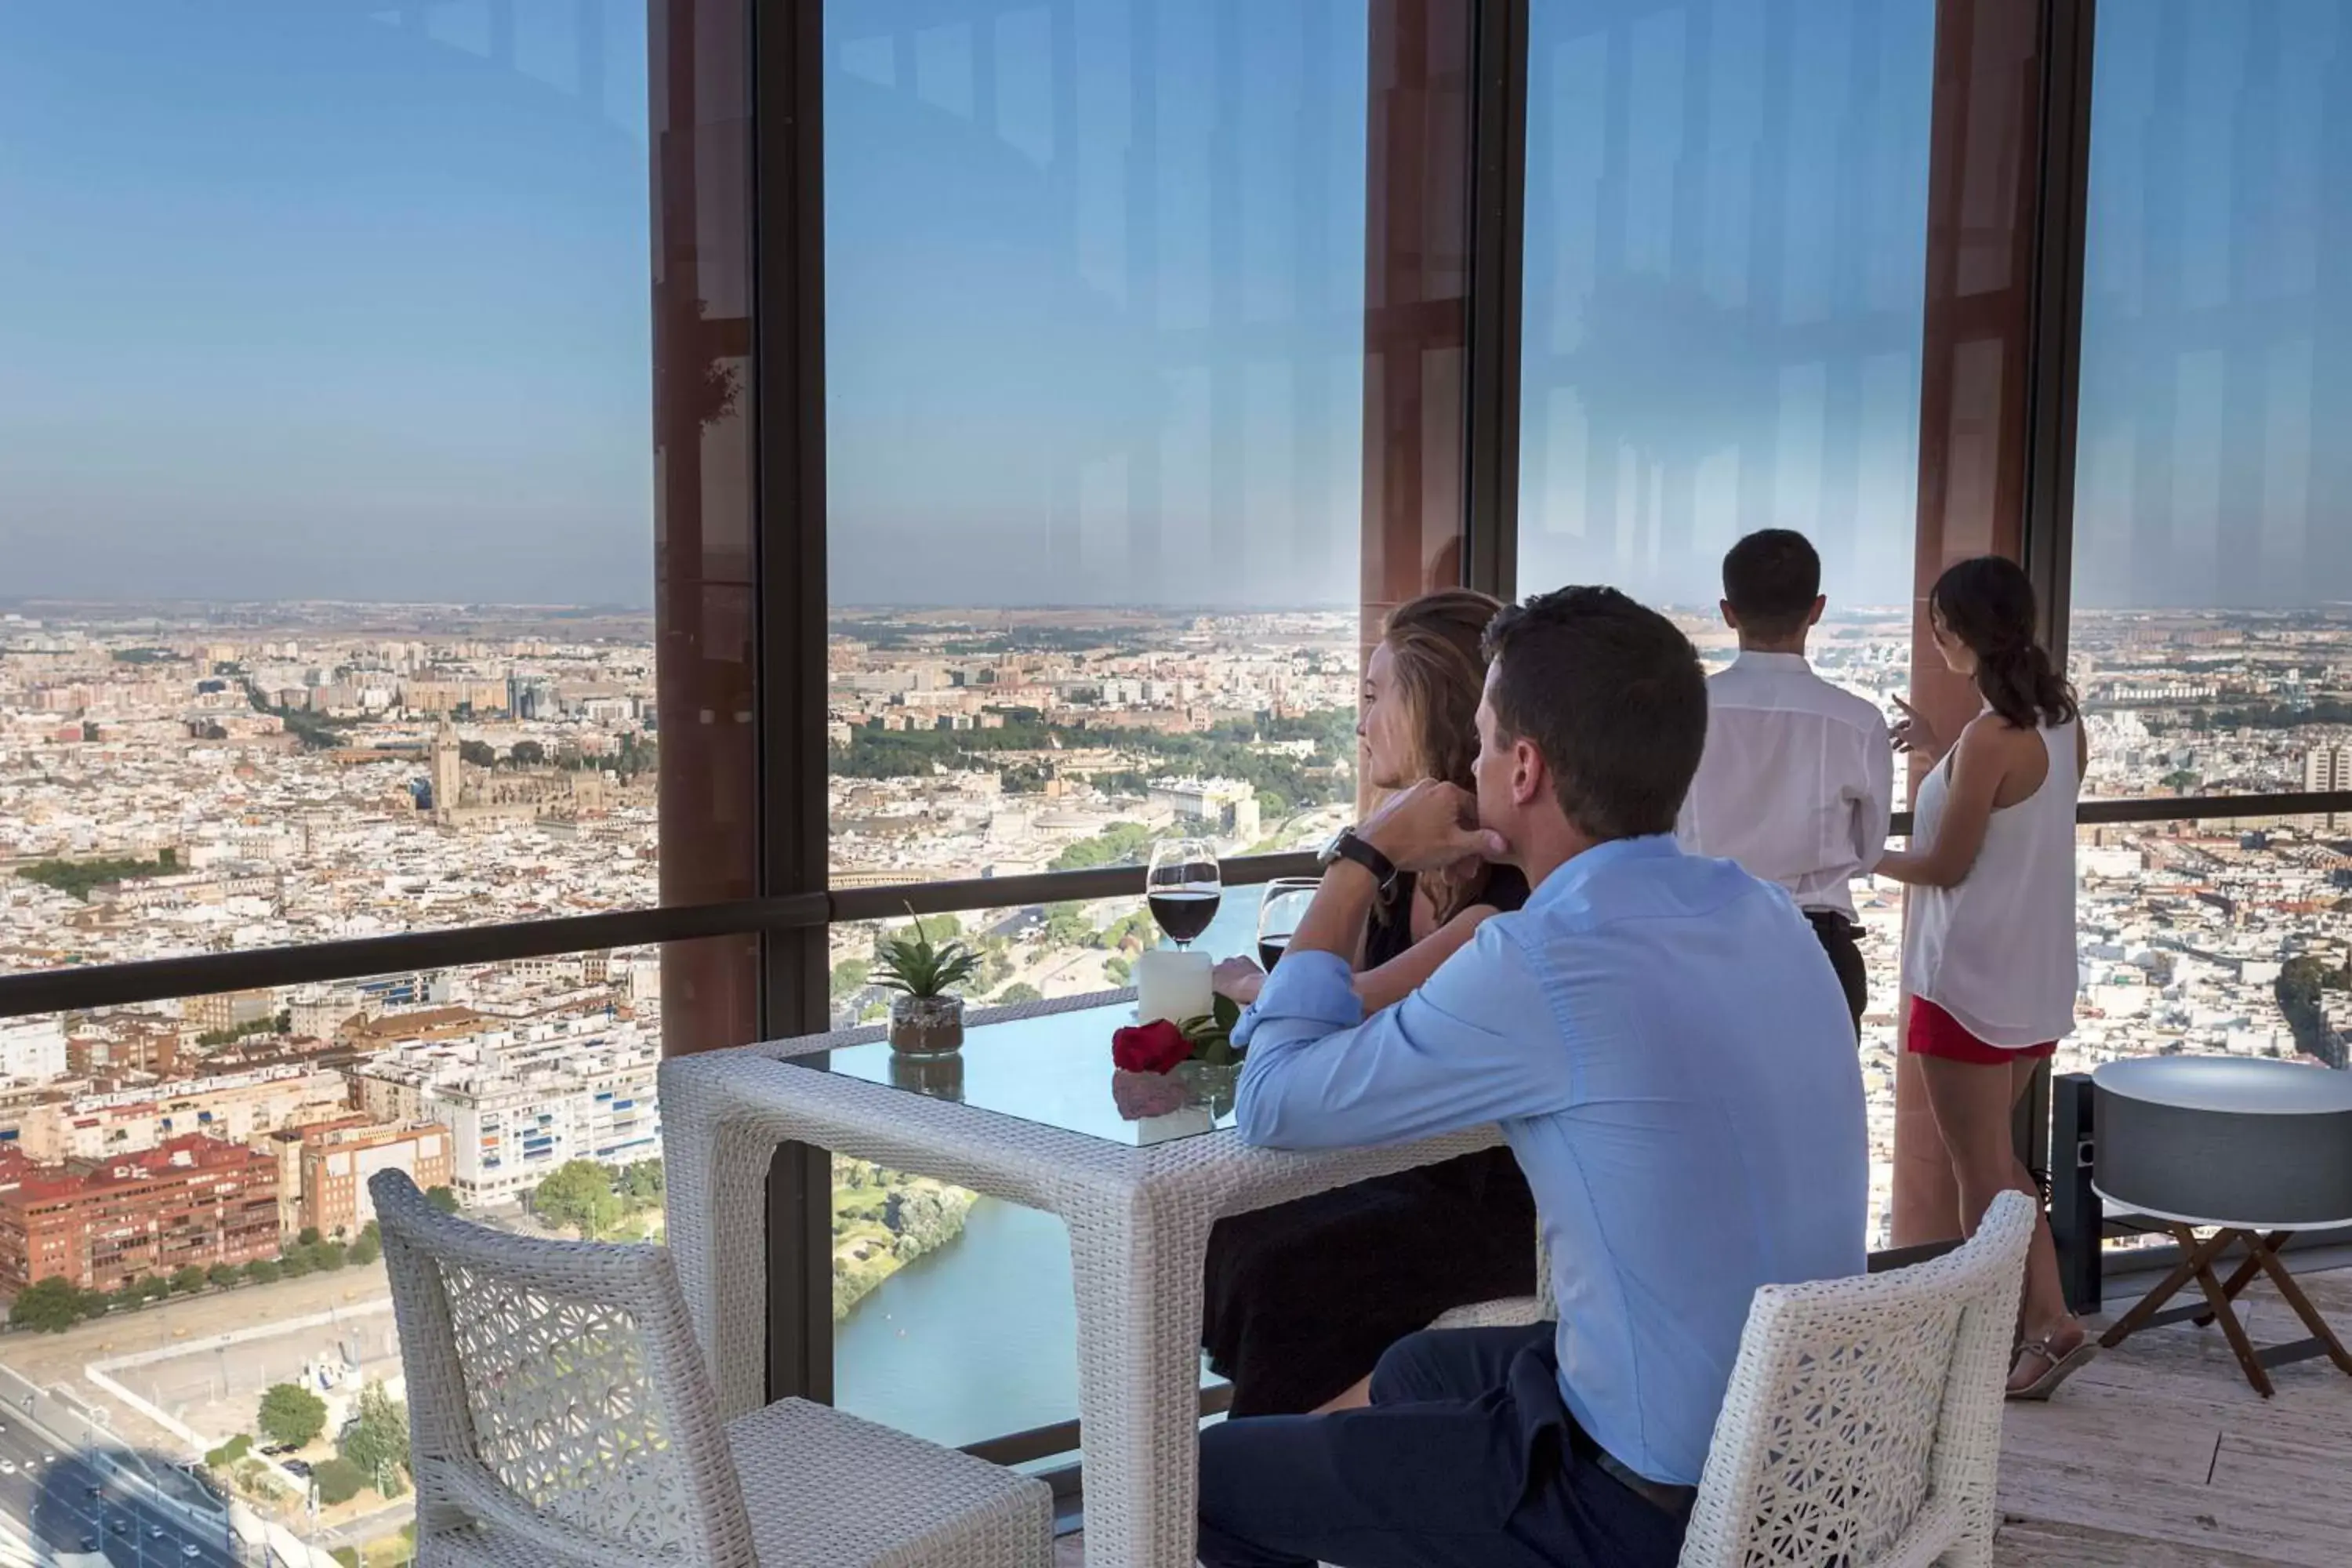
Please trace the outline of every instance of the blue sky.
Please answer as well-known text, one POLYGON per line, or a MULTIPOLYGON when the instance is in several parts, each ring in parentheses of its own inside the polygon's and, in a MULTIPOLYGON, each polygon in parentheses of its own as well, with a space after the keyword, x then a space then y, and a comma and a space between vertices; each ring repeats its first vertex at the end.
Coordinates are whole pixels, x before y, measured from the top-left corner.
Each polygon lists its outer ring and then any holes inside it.
MULTIPOLYGON (((0 5, 0 595, 408 597, 646 604, 652 560, 643 0, 456 0, 381 15, 324 0, 16 0, 0 5)), ((1003 8, 834 0, 827 12, 831 552, 836 601, 1286 604, 1352 600, 1360 486, 1366 32, 1362 0, 1082 0, 1064 37, 1047 4, 1003 8)), ((1711 599, 1715 557, 1745 528, 1786 522, 1821 539, 1832 593, 1849 604, 1898 601, 1909 592, 1932 0, 1809 0, 1771 37, 1751 0, 1535 0, 1530 78, 1521 568, 1527 586, 1601 578, 1661 600, 1711 599)), ((2077 603, 2280 603, 2352 595, 2352 269, 2321 259, 2352 252, 2352 34, 2347 0, 2150 0, 2102 13, 2084 344, 2077 603)))
POLYGON ((518 1, 512 62, 494 63, 485 5, 426 6, 428 26, 410 31, 326 0, 11 0, 0 15, 0 593, 650 600, 650 485, 644 6, 518 1))

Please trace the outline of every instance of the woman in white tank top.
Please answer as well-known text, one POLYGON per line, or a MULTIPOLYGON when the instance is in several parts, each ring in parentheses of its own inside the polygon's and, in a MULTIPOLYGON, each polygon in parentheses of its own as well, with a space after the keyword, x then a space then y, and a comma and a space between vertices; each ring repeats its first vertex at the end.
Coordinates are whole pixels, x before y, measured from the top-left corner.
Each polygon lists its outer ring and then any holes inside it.
MULTIPOLYGON (((1986 705, 1948 749, 1908 703, 1894 742, 1935 763, 1917 795, 1910 849, 1885 855, 1876 871, 1911 885, 1903 975, 1913 999, 1906 1049, 1920 1058, 1923 1080, 1959 1188, 1963 1230, 1971 1233, 1999 1192, 2015 1188, 2039 1200, 2038 1186, 2015 1155, 2011 1132, 2013 1106, 2031 1084, 2037 1065, 2073 1027, 2076 986, 2074 805, 2087 750, 2075 697, 2033 636, 2036 616, 2032 583, 2015 563, 1990 556, 1960 563, 1943 574, 1929 598, 1935 640, 1949 668, 1972 679, 1986 705)), ((2043 1399, 2095 1353, 2095 1345, 2066 1308, 2046 1218, 2032 1238, 2021 1310, 2022 1342, 2010 1380, 2011 1397, 2043 1399)))

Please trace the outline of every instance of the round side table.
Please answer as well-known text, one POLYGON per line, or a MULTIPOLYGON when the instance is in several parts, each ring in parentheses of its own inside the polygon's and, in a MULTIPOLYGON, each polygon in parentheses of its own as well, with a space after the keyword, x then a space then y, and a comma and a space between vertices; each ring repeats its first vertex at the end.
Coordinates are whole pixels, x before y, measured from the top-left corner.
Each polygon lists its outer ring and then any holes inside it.
POLYGON ((2267 1369, 2323 1355, 2352 1375, 2352 1357, 2277 1257, 2277 1248, 2296 1232, 2352 1227, 2352 1074, 2275 1060, 2214 1057, 2158 1057, 2106 1064, 2093 1073, 2096 1128, 2093 1185, 2102 1199, 2151 1220, 2179 1241, 2182 1261, 2104 1334, 2101 1343, 2111 1348, 2139 1330, 2191 1319, 2200 1326, 2219 1322, 2251 1385, 2266 1398, 2274 1392, 2267 1369), (2308 1339, 2258 1350, 2250 1342, 2232 1304, 2256 1275, 2266 1275, 2310 1331, 2308 1339), (2162 1310, 2163 1303, 2194 1279, 2205 1303, 2162 1310), (2225 1282, 2212 1266, 2236 1247, 2246 1254, 2225 1282))

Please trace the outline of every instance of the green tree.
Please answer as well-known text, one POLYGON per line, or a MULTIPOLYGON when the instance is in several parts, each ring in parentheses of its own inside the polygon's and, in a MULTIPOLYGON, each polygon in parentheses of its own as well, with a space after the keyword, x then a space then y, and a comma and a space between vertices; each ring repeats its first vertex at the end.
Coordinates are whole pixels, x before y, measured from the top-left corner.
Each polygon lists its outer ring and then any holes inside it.
POLYGON ((337 1458, 321 1462, 315 1468, 312 1477, 322 1505, 331 1507, 349 1501, 368 1485, 369 1478, 360 1468, 342 1458, 337 1458))
POLYGON ((1134 822, 1113 821, 1097 836, 1066 847, 1051 864, 1052 870, 1081 869, 1099 866, 1130 863, 1141 858, 1141 850, 1154 837, 1151 828, 1134 822))
POLYGON ((461 740, 458 748, 460 759, 465 763, 486 770, 495 766, 497 760, 495 749, 486 742, 477 740, 461 740))
POLYGON ((663 1163, 658 1158, 631 1163, 621 1170, 617 1184, 620 1194, 631 1205, 654 1205, 663 1202, 666 1191, 663 1163))
POLYGON ((428 1205, 440 1214, 453 1215, 459 1212, 459 1204, 453 1189, 446 1185, 439 1185, 428 1189, 425 1194, 428 1205))
POLYGON ((400 1473, 408 1460, 409 1433, 405 1407, 392 1399, 382 1384, 371 1383, 362 1389, 355 1405, 352 1419, 339 1439, 339 1453, 387 1497, 398 1495, 400 1473))
POLYGON ((11 1327, 39 1331, 60 1332, 82 1321, 88 1311, 83 1292, 61 1277, 50 1277, 37 1282, 18 1294, 11 1308, 8 1320, 11 1327))
POLYGON ((257 1419, 257 1429, 272 1443, 298 1448, 315 1441, 324 1428, 328 1411, 323 1401, 316 1394, 294 1384, 280 1383, 267 1389, 259 1404, 257 1419))
POLYGON ((995 999, 1000 1005, 1012 1005, 1039 1002, 1045 999, 1043 994, 1035 986, 1025 982, 1019 982, 1009 986, 995 999))
POLYGON ((546 753, 541 742, 530 740, 518 741, 510 749, 509 757, 517 767, 536 767, 543 765, 546 760, 546 753))
POLYGON ((180 1268, 171 1278, 170 1288, 174 1294, 192 1294, 205 1288, 208 1282, 208 1275, 204 1268, 192 1264, 180 1268))
POLYGON ((314 1271, 314 1264, 309 1249, 299 1246, 284 1251, 278 1264, 281 1277, 289 1279, 303 1278, 314 1271))
POLYGON ((853 957, 836 964, 832 971, 830 991, 832 1000, 836 1003, 844 1001, 868 984, 871 968, 870 961, 853 957))
POLYGON ((1090 945, 1097 937, 1096 929, 1084 914, 1081 906, 1072 901, 1049 905, 1044 928, 1045 942, 1049 948, 1061 949, 1090 945))
POLYGON ((1116 987, 1123 987, 1130 984, 1132 972, 1131 960, 1123 954, 1116 953, 1106 960, 1104 967, 1106 978, 1110 984, 1116 987))
POLYGON ((335 1271, 346 1267, 348 1260, 348 1248, 341 1243, 326 1243, 312 1250, 317 1268, 326 1271, 335 1271))
POLYGON ((566 1163, 541 1181, 531 1200, 533 1211, 547 1224, 576 1227, 583 1237, 592 1240, 609 1232, 625 1215, 625 1206, 614 1189, 607 1168, 590 1161, 577 1160, 566 1163))
POLYGON ((314 1226, 306 1226, 299 1231, 297 1240, 298 1246, 306 1248, 317 1247, 322 1239, 320 1230, 314 1226))
POLYGON ((225 1263, 212 1265, 207 1273, 207 1279, 214 1287, 225 1289, 240 1284, 247 1277, 237 1267, 225 1263))
POLYGON ((347 1255, 348 1260, 352 1266, 364 1267, 376 1263, 381 1255, 380 1231, 375 1222, 371 1221, 362 1230, 361 1236, 350 1245, 347 1255))
POLYGON ((243 1272, 247 1280, 256 1284, 271 1284, 280 1279, 283 1271, 280 1263, 274 1259, 261 1258, 249 1261, 244 1267, 243 1272))

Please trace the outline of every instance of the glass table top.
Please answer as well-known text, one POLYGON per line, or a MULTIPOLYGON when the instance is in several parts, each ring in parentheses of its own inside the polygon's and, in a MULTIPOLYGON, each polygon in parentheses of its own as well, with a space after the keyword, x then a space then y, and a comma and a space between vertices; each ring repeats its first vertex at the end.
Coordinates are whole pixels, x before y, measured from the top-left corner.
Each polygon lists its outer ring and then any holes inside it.
POLYGON ((1210 1068, 1191 1062, 1164 1076, 1115 1070, 1110 1054, 1113 1032, 1134 1022, 1134 1004, 1125 1003, 968 1027, 962 1049, 940 1057, 898 1054, 885 1039, 787 1060, 804 1068, 839 1074, 1131 1146, 1150 1146, 1231 1126, 1237 1068, 1210 1068))

